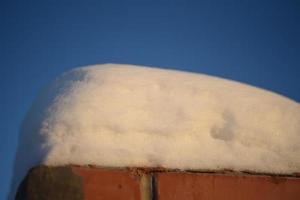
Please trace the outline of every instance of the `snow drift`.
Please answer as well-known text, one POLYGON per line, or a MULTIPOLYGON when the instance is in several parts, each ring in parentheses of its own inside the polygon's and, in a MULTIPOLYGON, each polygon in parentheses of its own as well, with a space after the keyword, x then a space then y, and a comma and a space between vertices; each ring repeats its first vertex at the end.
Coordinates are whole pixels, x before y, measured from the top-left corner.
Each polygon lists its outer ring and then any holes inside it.
POLYGON ((55 165, 78 164, 82 165, 89 164, 120 167, 125 166, 142 166, 187 169, 217 170, 222 169, 243 170, 272 173, 291 173, 300 171, 300 104, 289 99, 267 91, 243 84, 206 75, 128 65, 105 64, 75 69, 60 76, 55 81, 42 91, 34 103, 24 122, 21 132, 15 166, 14 183, 18 184, 30 167, 38 164, 55 165))

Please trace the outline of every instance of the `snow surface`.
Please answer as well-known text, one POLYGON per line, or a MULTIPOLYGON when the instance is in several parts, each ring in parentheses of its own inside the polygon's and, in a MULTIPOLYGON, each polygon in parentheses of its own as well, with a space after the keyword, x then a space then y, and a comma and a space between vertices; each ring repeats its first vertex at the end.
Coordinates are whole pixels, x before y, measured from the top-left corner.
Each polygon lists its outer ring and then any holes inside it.
POLYGON ((169 70, 128 65, 104 64, 75 69, 60 76, 54 82, 44 89, 33 104, 22 126, 14 172, 14 184, 17 185, 24 176, 29 168, 38 164, 55 165, 78 164, 82 165, 89 164, 104 166, 142 166, 187 169, 217 170, 221 169, 244 170, 272 173, 291 173, 300 171, 300 107, 299 103, 271 92, 236 82, 205 75, 169 70))

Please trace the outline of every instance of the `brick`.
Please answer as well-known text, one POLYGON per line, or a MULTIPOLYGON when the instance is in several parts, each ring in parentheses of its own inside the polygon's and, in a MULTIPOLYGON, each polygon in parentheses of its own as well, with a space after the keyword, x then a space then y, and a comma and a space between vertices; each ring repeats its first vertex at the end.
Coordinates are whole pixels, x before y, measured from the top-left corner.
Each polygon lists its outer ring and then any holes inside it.
POLYGON ((82 189, 82 181, 80 177, 75 175, 72 171, 71 167, 68 166, 64 167, 56 167, 38 166, 33 168, 29 171, 27 175, 20 185, 15 199, 18 200, 83 200, 84 196, 82 189))
POLYGON ((151 197, 151 185, 149 185, 151 177, 145 174, 140 174, 136 173, 131 170, 119 169, 114 169, 94 168, 83 166, 81 167, 71 166, 51 167, 45 166, 38 166, 31 169, 20 185, 15 199, 18 200, 105 200, 149 200, 151 197))
POLYGON ((142 195, 140 191, 140 182, 141 178, 138 176, 134 176, 131 172, 123 170, 109 170, 96 168, 76 167, 72 167, 74 173, 80 176, 82 179, 83 188, 84 192, 84 199, 87 200, 140 200, 142 195))
POLYGON ((254 200, 300 200, 300 178, 292 177, 277 177, 271 176, 249 175, 234 175, 194 173, 180 173, 170 172, 168 173, 159 173, 155 174, 157 198, 159 200, 195 200, 193 199, 202 200, 254 200))

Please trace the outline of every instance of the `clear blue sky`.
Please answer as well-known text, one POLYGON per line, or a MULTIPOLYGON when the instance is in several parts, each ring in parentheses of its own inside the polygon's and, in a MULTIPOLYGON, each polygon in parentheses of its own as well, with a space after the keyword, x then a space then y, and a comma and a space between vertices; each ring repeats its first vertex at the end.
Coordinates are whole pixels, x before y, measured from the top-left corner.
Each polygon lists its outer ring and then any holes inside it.
POLYGON ((18 130, 24 116, 39 89, 44 85, 62 72, 78 66, 107 62, 149 65, 205 73, 236 80, 271 90, 296 100, 300 102, 300 0, 229 0, 183 1, 165 0, 122 0, 118 1, 110 0, 105 1, 51 0, 19 0, 1 0, 0 5, 0 96, 0 137, 0 199, 4 199, 8 189, 12 171, 12 165, 17 144, 18 130))

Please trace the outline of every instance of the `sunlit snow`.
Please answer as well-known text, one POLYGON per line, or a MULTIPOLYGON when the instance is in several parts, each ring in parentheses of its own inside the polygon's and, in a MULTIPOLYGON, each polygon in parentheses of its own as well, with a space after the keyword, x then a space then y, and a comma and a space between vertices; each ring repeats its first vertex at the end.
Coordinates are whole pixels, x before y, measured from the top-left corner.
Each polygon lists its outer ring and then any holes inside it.
POLYGON ((30 167, 38 164, 55 165, 78 164, 82 165, 89 164, 104 166, 142 166, 187 169, 217 170, 222 169, 243 170, 272 173, 291 173, 300 171, 300 105, 296 102, 271 92, 236 82, 206 75, 128 65, 104 64, 75 69, 60 76, 40 93, 24 121, 19 140, 19 145, 15 163, 14 180, 15 185, 19 183, 30 167))

